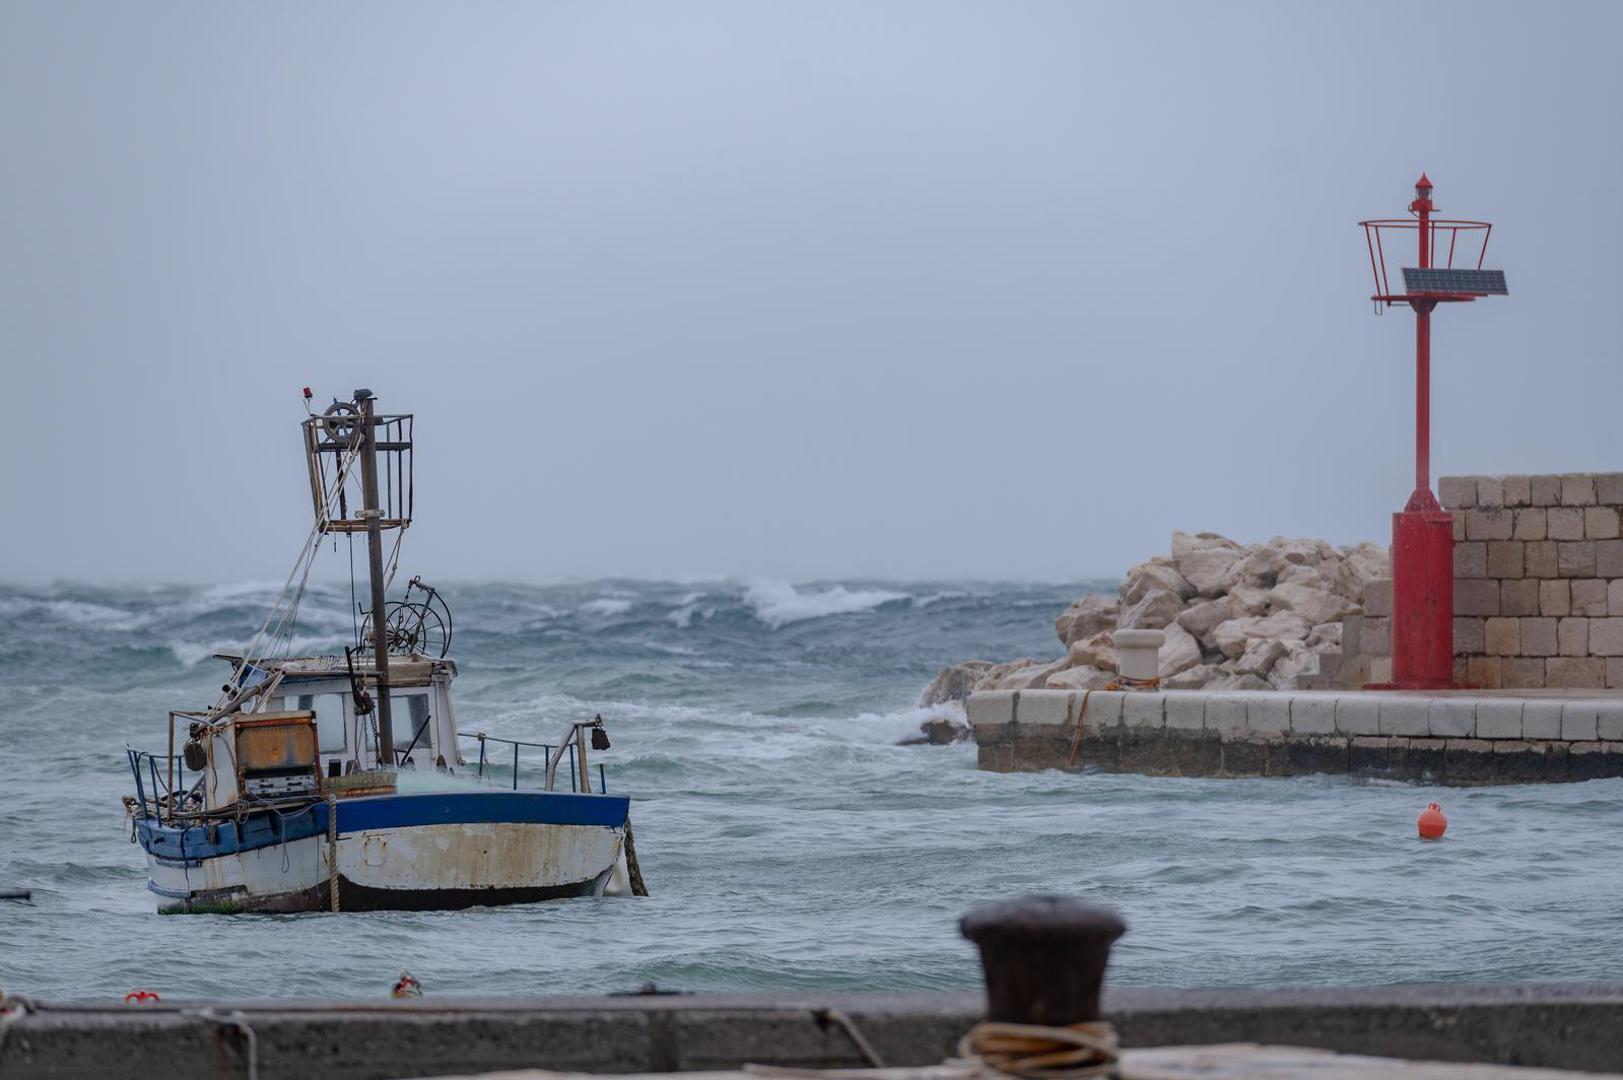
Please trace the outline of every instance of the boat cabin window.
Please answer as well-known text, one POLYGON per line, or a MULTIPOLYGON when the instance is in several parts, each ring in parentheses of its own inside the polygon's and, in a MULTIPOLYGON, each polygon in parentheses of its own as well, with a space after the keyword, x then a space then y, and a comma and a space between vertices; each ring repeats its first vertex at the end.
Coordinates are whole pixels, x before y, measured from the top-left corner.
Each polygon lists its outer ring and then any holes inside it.
POLYGON ((429 693, 424 690, 392 693, 391 698, 392 723, 396 752, 404 755, 410 747, 409 759, 414 762, 434 762, 433 729, 429 693))
POLYGON ((273 710, 290 708, 302 711, 311 710, 315 711, 319 752, 323 754, 342 753, 347 747, 345 717, 345 695, 338 693, 324 693, 292 696, 285 699, 272 699, 270 705, 273 710))

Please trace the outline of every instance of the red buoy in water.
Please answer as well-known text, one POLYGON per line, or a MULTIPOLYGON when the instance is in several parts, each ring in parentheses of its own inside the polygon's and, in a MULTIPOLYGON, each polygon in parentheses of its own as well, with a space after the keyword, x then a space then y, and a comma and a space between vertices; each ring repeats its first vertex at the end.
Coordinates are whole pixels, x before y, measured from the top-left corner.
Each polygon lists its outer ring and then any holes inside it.
POLYGON ((1419 837, 1423 840, 1440 840, 1446 831, 1448 822, 1439 805, 1435 802, 1430 804, 1420 814, 1417 822, 1419 837))

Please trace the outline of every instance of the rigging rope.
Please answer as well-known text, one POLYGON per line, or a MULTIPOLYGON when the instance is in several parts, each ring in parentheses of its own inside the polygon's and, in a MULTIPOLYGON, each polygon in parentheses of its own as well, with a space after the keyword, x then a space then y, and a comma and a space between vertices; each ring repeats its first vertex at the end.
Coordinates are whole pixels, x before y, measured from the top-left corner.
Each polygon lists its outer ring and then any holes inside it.
MULTIPOLYGON (((359 457, 358 451, 362 440, 362 430, 358 425, 354 430, 337 466, 332 487, 328 491, 322 515, 313 525, 285 582, 260 628, 243 652, 243 665, 278 654, 278 650, 290 644, 298 612, 319 547, 327 516, 331 513, 335 500, 341 496, 350 473, 359 457), (269 631, 270 644, 263 653, 259 650, 269 631)), ((226 706, 233 695, 228 691, 223 691, 210 713, 210 720, 226 706)))

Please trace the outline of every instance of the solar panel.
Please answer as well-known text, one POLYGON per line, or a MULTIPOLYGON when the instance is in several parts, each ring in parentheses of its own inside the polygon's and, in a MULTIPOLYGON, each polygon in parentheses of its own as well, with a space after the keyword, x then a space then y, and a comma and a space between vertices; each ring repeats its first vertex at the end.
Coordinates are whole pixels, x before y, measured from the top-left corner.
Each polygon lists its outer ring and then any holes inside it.
POLYGON ((1477 295, 1508 295, 1504 272, 1500 270, 1421 268, 1402 268, 1406 293, 1447 293, 1477 295))

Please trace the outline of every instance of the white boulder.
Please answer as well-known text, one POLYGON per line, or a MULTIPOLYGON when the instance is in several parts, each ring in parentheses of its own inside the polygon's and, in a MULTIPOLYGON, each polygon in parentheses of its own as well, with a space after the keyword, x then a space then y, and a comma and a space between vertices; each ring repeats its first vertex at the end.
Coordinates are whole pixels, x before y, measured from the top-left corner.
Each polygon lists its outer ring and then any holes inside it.
POLYGON ((1228 549, 1237 553, 1243 552, 1243 545, 1219 534, 1210 532, 1202 532, 1195 534, 1189 534, 1180 530, 1173 532, 1171 540, 1171 556, 1175 563, 1193 551, 1214 548, 1228 549))
POLYGON ((1219 678, 1208 684, 1207 689, 1237 691, 1268 690, 1275 689, 1267 680, 1252 674, 1229 674, 1219 678))
POLYGON ((1193 537, 1180 532, 1173 535, 1173 556, 1178 570, 1199 596, 1211 598, 1223 594, 1225 579, 1229 571, 1244 555, 1245 551, 1240 545, 1215 534, 1203 533, 1193 537))
POLYGON ((1292 612, 1302 617, 1311 626, 1330 622, 1338 619, 1356 609, 1356 605, 1344 597, 1330 591, 1307 584, 1292 582, 1275 586, 1268 594, 1269 605, 1276 611, 1292 612))
POLYGON ((1203 657, 1201 645, 1196 638, 1176 622, 1171 622, 1164 628, 1165 640, 1161 647, 1159 657, 1159 678, 1165 679, 1199 665, 1203 657))
POLYGON ((1342 646, 1343 622, 1333 622, 1314 627, 1306 640, 1307 647, 1317 652, 1339 652, 1342 646))
POLYGON ((1257 616, 1244 616, 1223 622, 1213 629, 1210 636, 1214 647, 1226 657, 1232 660, 1238 659, 1245 651, 1252 636, 1252 628, 1263 620, 1257 616))
POLYGON ((1183 600, 1177 593, 1161 588, 1151 588, 1144 592, 1140 599, 1122 612, 1118 625, 1122 629, 1160 629, 1172 622, 1182 612, 1184 605, 1183 600))
POLYGON ((972 660, 943 669, 922 693, 918 703, 919 707, 929 707, 966 698, 977 686, 980 681, 994 665, 990 661, 972 660))
POLYGON ((1026 657, 995 665, 985 671, 976 684, 975 690, 1007 689, 1015 688, 1015 677, 1022 671, 1039 665, 1037 659, 1026 657))
POLYGON ((1067 657, 1045 663, 1032 664, 1021 668, 1000 679, 994 689, 1043 689, 1049 677, 1069 668, 1071 660, 1067 657))
POLYGON ((1199 689, 1209 686, 1213 680, 1230 674, 1217 664, 1199 664, 1165 678, 1161 684, 1167 689, 1199 689))
POLYGON ((1350 572, 1355 575, 1361 584, 1367 584, 1372 581, 1390 577, 1391 565, 1387 550, 1373 543, 1364 542, 1357 545, 1342 548, 1341 553, 1350 572))
POLYGON ((1070 662, 1075 666, 1086 666, 1113 672, 1118 668, 1118 658, 1113 633, 1109 631, 1102 631, 1090 637, 1073 641, 1069 650, 1070 662))
POLYGON ((1223 584, 1224 590, 1232 594, 1239 587, 1270 588, 1276 584, 1279 575, 1288 565, 1282 554, 1277 550, 1269 547, 1257 547, 1234 563, 1225 575, 1223 584))
POLYGON ((1119 593, 1122 604, 1129 607, 1137 604, 1151 591, 1157 589, 1173 593, 1181 600, 1194 594, 1194 588, 1174 566, 1152 561, 1135 566, 1129 570, 1119 593))
POLYGON ((1321 540, 1275 537, 1269 541, 1266 547, 1277 552, 1286 562, 1300 565, 1317 566, 1325 559, 1336 555, 1335 548, 1321 540))
POLYGON ((1274 665, 1286 652, 1286 644, 1277 640, 1261 638, 1250 638, 1247 642, 1244 652, 1233 665, 1233 673, 1266 676, 1274 665))
POLYGON ((1069 646, 1073 640, 1090 636, 1104 630, 1113 629, 1117 624, 1122 609, 1117 597, 1100 594, 1092 594, 1075 601, 1056 620, 1056 632, 1062 644, 1069 646))
POLYGON ((1073 667, 1049 676, 1045 684, 1049 689, 1080 689, 1101 688, 1115 682, 1117 678, 1116 673, 1083 665, 1073 667))
POLYGON ((1312 628, 1312 624, 1300 614, 1289 611, 1278 611, 1257 621, 1251 628, 1251 636, 1273 638, 1284 641, 1304 641, 1312 628))
POLYGON ((1229 598, 1225 596, 1195 604, 1184 611, 1175 620, 1177 624, 1203 642, 1217 625, 1233 617, 1233 611, 1229 598))
POLYGON ((1267 677, 1271 685, 1278 689, 1295 689, 1302 677, 1317 674, 1320 669, 1320 656, 1303 642, 1279 643, 1285 652, 1273 665, 1267 677))
POLYGON ((1267 588, 1241 585, 1231 589, 1227 596, 1234 617, 1266 614, 1270 607, 1267 588))

